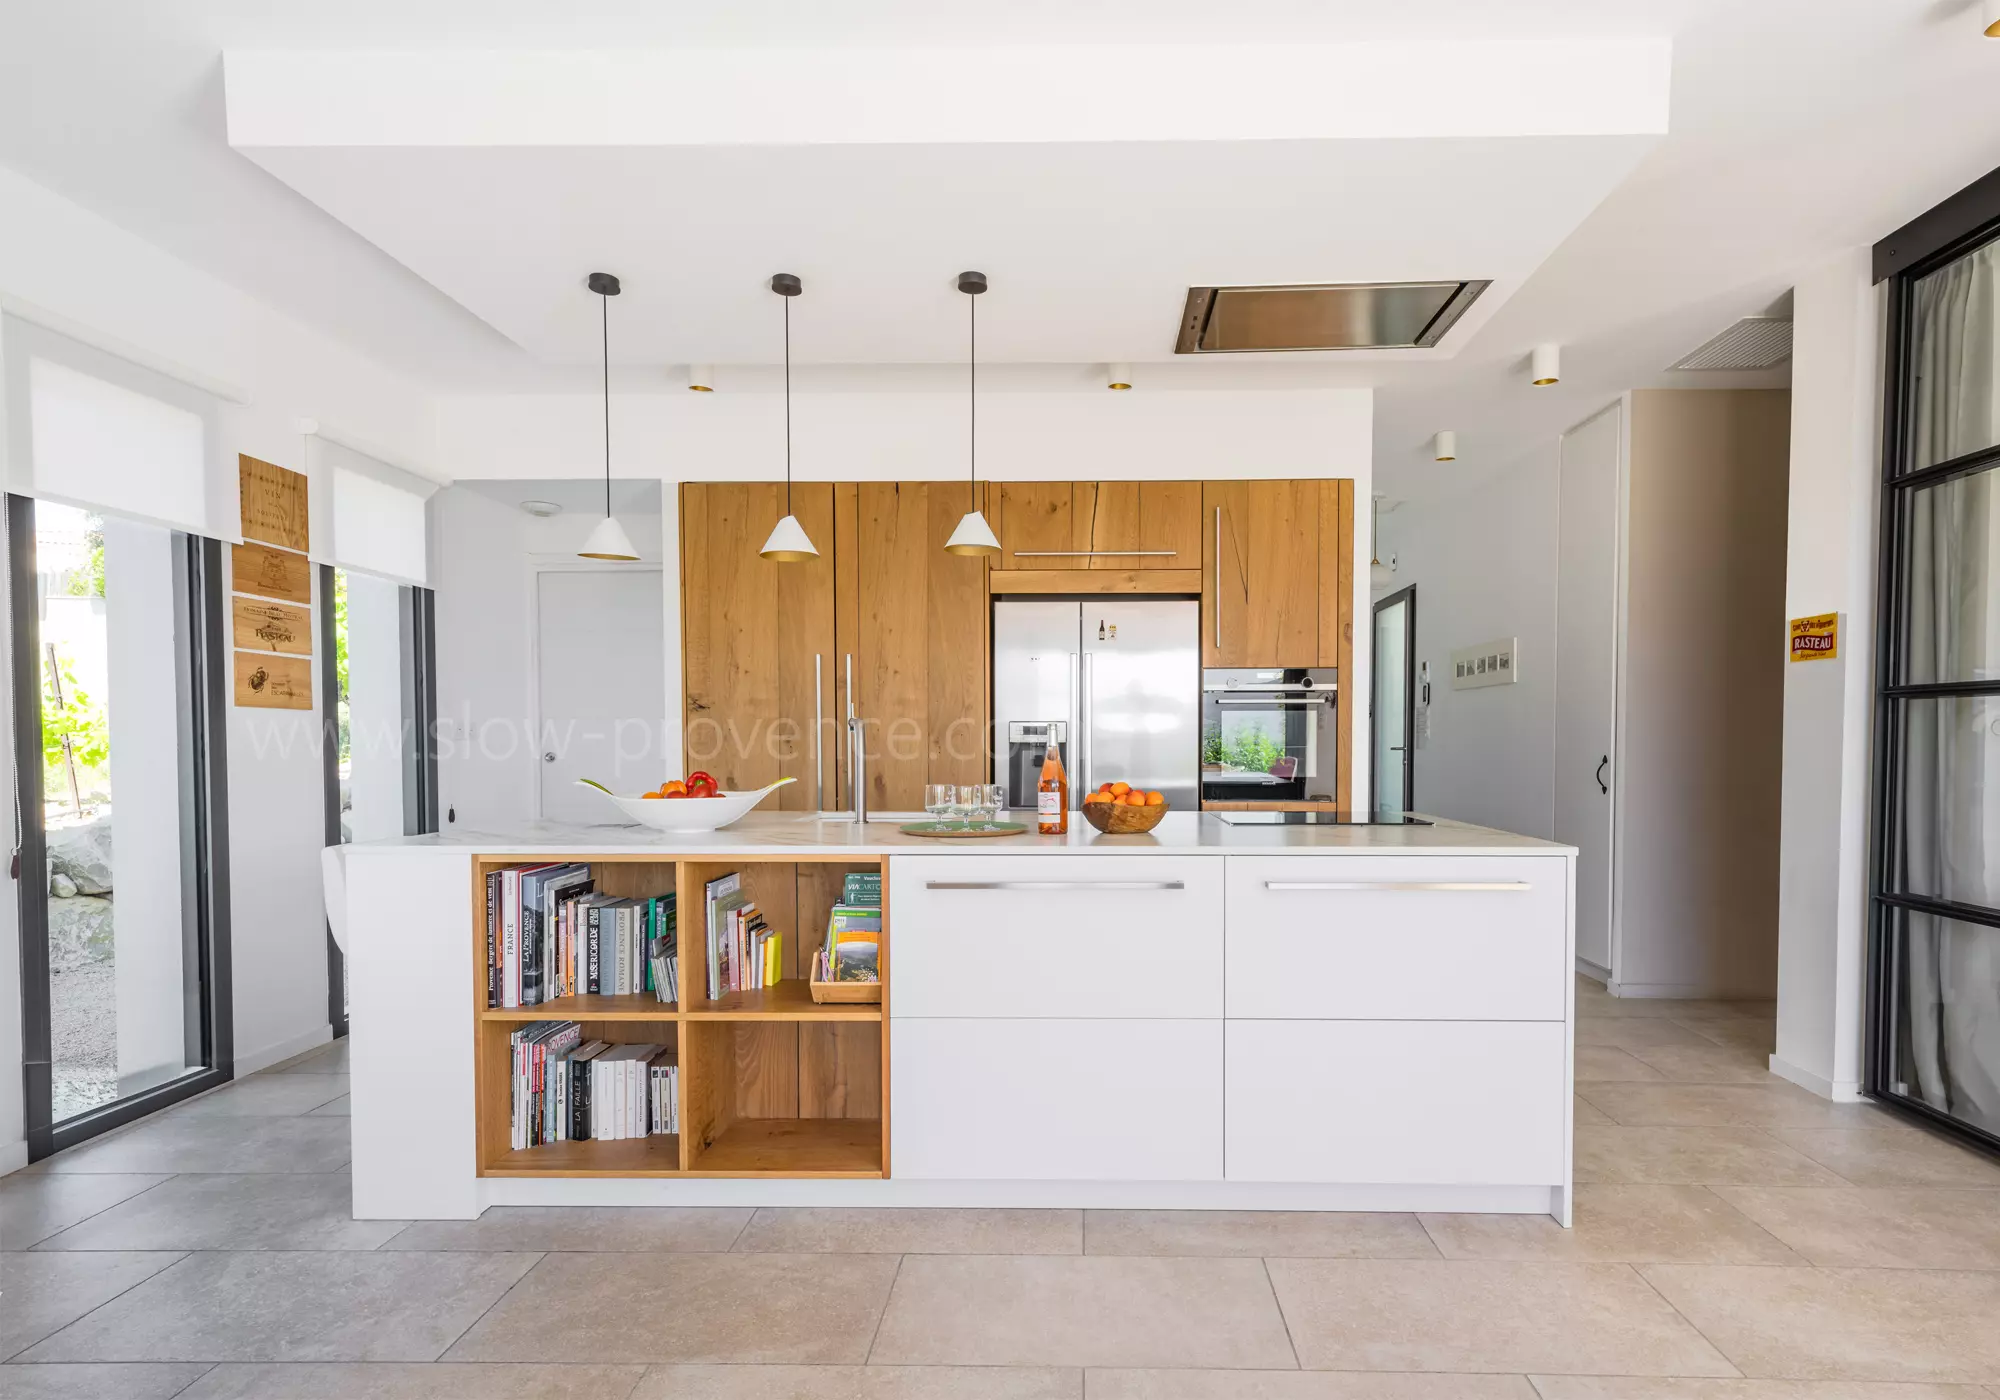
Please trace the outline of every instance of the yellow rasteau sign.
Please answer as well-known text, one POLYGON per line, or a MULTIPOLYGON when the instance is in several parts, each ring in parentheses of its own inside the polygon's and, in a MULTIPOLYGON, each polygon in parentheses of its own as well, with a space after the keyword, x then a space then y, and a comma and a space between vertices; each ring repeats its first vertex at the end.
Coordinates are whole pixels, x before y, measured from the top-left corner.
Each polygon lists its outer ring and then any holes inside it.
POLYGON ((1794 662, 1836 658, 1838 654, 1839 615, 1835 612, 1819 615, 1791 619, 1789 625, 1789 659, 1794 662))

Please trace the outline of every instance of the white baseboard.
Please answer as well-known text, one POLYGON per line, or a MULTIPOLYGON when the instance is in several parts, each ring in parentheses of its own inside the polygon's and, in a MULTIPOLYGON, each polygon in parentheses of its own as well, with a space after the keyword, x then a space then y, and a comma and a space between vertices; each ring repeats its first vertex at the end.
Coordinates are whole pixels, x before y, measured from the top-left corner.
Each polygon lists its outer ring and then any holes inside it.
POLYGON ((24 1139, 0 1145, 0 1177, 26 1167, 28 1160, 27 1145, 24 1139))
POLYGON ((1630 999, 1696 1000, 1771 1000, 1774 994, 1770 992, 1753 992, 1702 984, 1686 984, 1617 982, 1606 984, 1612 996, 1630 999))
POLYGON ((1771 1072, 1823 1098, 1842 1103, 1856 1103, 1869 1101, 1858 1082, 1834 1081, 1794 1065, 1774 1054, 1769 1057, 1769 1068, 1771 1072))
POLYGON ((1575 958, 1575 970, 1580 973, 1597 981, 1608 983, 1610 978, 1609 968, 1602 967, 1579 955, 1575 958))
POLYGON ((268 1046, 247 1055, 239 1054, 234 1061, 234 1074, 241 1078, 330 1043, 333 1038, 331 1023, 320 1025, 313 1030, 289 1040, 268 1046))

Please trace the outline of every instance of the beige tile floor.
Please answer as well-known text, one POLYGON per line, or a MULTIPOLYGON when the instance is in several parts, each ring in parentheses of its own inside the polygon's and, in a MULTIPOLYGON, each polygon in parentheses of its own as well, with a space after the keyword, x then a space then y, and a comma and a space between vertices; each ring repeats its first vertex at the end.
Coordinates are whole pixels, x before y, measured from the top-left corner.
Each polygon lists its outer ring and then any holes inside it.
POLYGON ((1037 1211, 492 1209, 478 1222, 355 1222, 348 1217, 345 1047, 301 1058, 0 1181, 0 1396, 257 1400, 930 1400, 1106 1400, 1996 1400, 2000 1395, 2000 1166, 1872 1107, 1829 1105, 1768 1075, 1769 1004, 1621 1002, 1579 983, 1576 1227, 1566 1232, 1545 1217, 1037 1211))

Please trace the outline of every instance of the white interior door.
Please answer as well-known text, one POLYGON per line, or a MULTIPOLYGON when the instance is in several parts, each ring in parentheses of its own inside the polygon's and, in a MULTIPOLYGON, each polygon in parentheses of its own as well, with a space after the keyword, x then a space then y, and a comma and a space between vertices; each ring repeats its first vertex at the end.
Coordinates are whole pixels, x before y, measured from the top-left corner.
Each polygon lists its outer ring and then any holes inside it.
POLYGON ((1374 751, 1371 810, 1408 811, 1414 803, 1411 775, 1411 741, 1408 733, 1411 695, 1410 661, 1414 598, 1413 586, 1375 603, 1373 615, 1374 637, 1372 723, 1374 751))
POLYGON ((538 713, 535 758, 539 770, 540 812, 546 820, 595 823, 616 819, 616 810, 576 781, 587 776, 627 795, 655 787, 669 775, 664 772, 665 693, 662 576, 660 569, 618 566, 602 569, 541 572, 537 582, 538 713))
POLYGON ((1619 560, 1622 513, 1623 405, 1618 403, 1563 436, 1560 452, 1553 836, 1579 850, 1576 883, 1576 945, 1578 958, 1615 977, 1612 931, 1613 889, 1613 799, 1618 769, 1615 747, 1617 633, 1620 607, 1619 560))

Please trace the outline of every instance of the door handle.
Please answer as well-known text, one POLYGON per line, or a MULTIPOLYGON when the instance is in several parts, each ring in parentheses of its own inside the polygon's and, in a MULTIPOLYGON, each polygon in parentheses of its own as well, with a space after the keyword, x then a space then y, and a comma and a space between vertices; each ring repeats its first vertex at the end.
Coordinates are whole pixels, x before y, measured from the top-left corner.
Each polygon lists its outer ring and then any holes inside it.
POLYGON ((1529 882, 1418 881, 1265 881, 1265 889, 1273 891, 1417 892, 1527 892, 1533 888, 1529 882))
POLYGON ((1085 890, 1146 891, 1172 891, 1185 889, 1185 882, 1180 880, 1152 881, 1091 881, 1087 880, 1011 881, 944 881, 926 881, 926 889, 966 891, 1062 891, 1085 890))
POLYGON ((812 758, 814 773, 814 811, 816 815, 824 811, 823 773, 821 755, 822 733, 825 717, 823 707, 822 656, 816 653, 814 657, 814 697, 812 758))
POLYGON ((1608 795, 1608 786, 1604 780, 1604 771, 1608 765, 1609 759, 1608 754, 1602 757, 1595 773, 1595 780, 1600 787, 1601 794, 1608 795))
POLYGON ((1218 505, 1214 510, 1213 520, 1214 548, 1214 645, 1219 653, 1223 644, 1221 611, 1222 599, 1222 540, 1221 509, 1218 505))
POLYGON ((556 761, 556 754, 552 752, 545 752, 542 757, 545 763, 552 763, 556 761))

